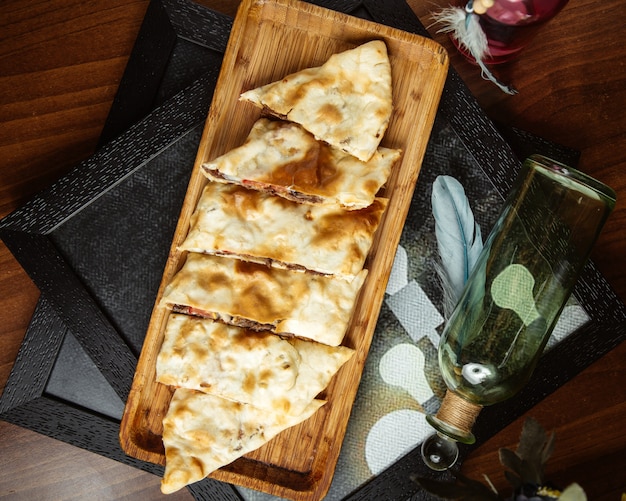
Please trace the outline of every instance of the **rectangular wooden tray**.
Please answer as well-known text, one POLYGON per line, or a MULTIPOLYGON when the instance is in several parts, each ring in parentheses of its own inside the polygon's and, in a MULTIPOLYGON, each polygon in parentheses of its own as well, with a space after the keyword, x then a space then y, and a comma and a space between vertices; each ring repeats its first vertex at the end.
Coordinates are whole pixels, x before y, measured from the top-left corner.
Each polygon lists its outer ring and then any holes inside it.
POLYGON ((259 113, 254 107, 237 99, 243 91, 278 79, 297 70, 320 65, 332 54, 374 39, 383 39, 387 45, 392 66, 394 113, 382 145, 403 150, 403 158, 395 167, 383 193, 390 201, 366 264, 369 274, 361 292, 343 344, 356 350, 356 354, 339 372, 322 396, 328 403, 309 420, 280 434, 265 446, 213 473, 212 478, 294 500, 322 499, 330 486, 364 365, 371 342, 389 274, 420 169, 447 74, 448 58, 444 49, 431 40, 389 27, 293 0, 243 0, 234 23, 183 206, 121 424, 120 441, 125 452, 132 457, 157 464, 165 464, 164 450, 161 438, 162 422, 171 398, 171 390, 155 381, 155 363, 161 344, 168 310, 158 305, 164 289, 185 259, 177 248, 187 234, 190 219, 206 180, 199 170, 202 163, 242 144, 259 113))

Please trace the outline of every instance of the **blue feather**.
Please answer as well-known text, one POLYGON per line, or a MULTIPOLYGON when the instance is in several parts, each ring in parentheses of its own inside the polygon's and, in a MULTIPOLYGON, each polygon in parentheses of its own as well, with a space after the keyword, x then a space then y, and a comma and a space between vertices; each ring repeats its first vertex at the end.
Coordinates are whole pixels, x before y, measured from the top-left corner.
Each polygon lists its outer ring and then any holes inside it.
POLYGON ((483 248, 483 244, 480 227, 475 221, 473 213, 463 187, 454 177, 441 175, 437 177, 434 182, 431 196, 432 210, 435 221, 435 231, 439 253, 441 267, 438 271, 441 276, 444 287, 444 307, 447 318, 458 301, 475 263, 483 248))

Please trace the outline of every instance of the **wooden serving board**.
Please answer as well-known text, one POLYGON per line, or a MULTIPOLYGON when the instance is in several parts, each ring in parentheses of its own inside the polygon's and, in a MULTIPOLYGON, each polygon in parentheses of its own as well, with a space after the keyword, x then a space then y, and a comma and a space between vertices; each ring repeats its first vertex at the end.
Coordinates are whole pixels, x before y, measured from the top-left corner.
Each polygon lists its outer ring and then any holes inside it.
POLYGON ((235 20, 189 185, 121 424, 120 441, 125 452, 132 457, 157 464, 165 464, 164 450, 161 438, 162 422, 171 398, 171 389, 155 381, 155 367, 168 313, 159 303, 164 289, 186 258, 177 248, 187 235, 190 219, 206 181, 200 170, 201 164, 241 145, 261 112, 253 106, 238 100, 240 93, 305 68, 321 65, 331 54, 351 48, 373 39, 383 39, 387 45, 392 67, 394 112, 382 145, 403 150, 402 160, 396 164, 382 195, 391 199, 366 263, 369 273, 361 292, 343 344, 356 350, 355 356, 343 366, 320 397, 328 402, 309 420, 280 434, 263 447, 213 473, 212 478, 294 500, 313 500, 323 498, 330 486, 364 365, 374 332, 386 285, 427 145, 448 69, 448 58, 444 49, 429 39, 294 0, 243 0, 235 20))

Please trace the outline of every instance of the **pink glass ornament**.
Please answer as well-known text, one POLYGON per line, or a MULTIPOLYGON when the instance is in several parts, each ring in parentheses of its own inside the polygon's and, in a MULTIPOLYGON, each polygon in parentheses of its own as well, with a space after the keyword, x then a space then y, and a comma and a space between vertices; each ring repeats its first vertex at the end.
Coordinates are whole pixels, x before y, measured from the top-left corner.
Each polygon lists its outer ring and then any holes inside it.
MULTIPOLYGON (((503 63, 512 60, 529 43, 539 29, 563 9, 569 0, 495 0, 492 6, 488 7, 484 13, 479 15, 479 22, 487 38, 489 54, 483 61, 487 65, 503 63)), ((459 48, 454 37, 453 41, 459 50, 471 59, 467 52, 459 48)), ((475 3, 492 3, 488 0, 475 0, 475 3)))

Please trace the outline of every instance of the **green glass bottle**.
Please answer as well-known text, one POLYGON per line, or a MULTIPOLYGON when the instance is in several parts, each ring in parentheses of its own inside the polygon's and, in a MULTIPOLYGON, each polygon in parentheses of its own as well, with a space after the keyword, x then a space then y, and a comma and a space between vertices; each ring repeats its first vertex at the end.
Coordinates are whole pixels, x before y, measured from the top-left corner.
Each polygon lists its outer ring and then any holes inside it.
POLYGON ((432 450, 445 449, 447 455, 454 455, 449 442, 474 443, 471 427, 482 407, 498 403, 511 397, 527 383, 598 236, 615 203, 615 194, 612 189, 582 173, 545 157, 534 155, 525 160, 520 176, 487 240, 455 309, 446 325, 439 344, 439 366, 448 391, 437 414, 426 417, 438 433, 423 444, 425 460, 433 469, 445 469, 451 460, 432 450))

